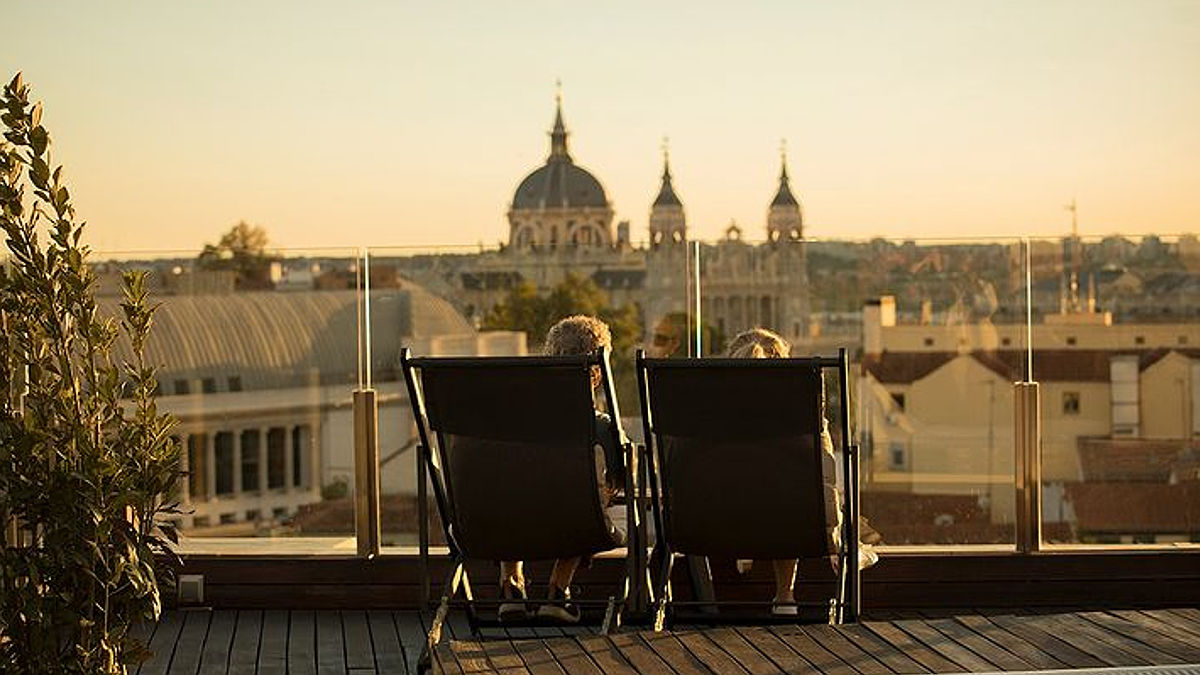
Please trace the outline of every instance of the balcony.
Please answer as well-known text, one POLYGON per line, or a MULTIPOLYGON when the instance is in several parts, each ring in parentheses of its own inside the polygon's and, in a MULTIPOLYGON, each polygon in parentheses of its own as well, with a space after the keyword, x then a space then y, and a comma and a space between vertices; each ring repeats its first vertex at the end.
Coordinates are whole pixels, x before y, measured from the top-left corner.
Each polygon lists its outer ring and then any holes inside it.
MULTIPOLYGON (((466 635, 440 655, 446 671, 632 668, 641 672, 772 672, 814 668, 827 672, 974 672, 1194 663, 1200 600, 1200 440, 1200 323, 1190 291, 1195 238, 1166 239, 1159 258, 1122 258, 1108 240, 796 241, 750 243, 732 235, 722 240, 520 252, 455 248, 282 251, 254 285, 197 267, 195 256, 145 255, 142 260, 96 257, 101 277, 135 265, 159 270, 161 308, 150 357, 160 363, 160 406, 176 415, 188 474, 178 490, 189 512, 182 517, 184 574, 203 577, 203 597, 168 614, 153 632, 157 663, 188 669, 228 646, 233 664, 254 653, 261 670, 291 659, 316 666, 329 654, 343 668, 401 672, 427 618, 430 580, 444 575, 436 518, 423 508, 408 396, 396 365, 402 345, 421 355, 517 355, 536 352, 542 335, 523 332, 494 308, 564 289, 599 298, 617 333, 614 366, 626 432, 640 434, 630 355, 636 345, 702 356, 719 353, 728 337, 755 325, 775 329, 806 355, 847 347, 854 358, 850 416, 863 453, 863 513, 882 537, 879 565, 864 571, 864 625, 846 628, 686 630, 663 637, 631 629, 612 638, 507 633, 511 641, 479 646, 466 635)), ((716 596, 735 600, 770 597, 770 578, 763 566, 739 576, 731 561, 712 560, 716 596)), ((613 579, 623 562, 619 555, 599 557, 578 579, 582 593, 613 579)), ((681 565, 673 582, 682 595, 706 593, 681 565)), ((800 593, 826 582, 819 565, 801 568, 800 593)), ((482 563, 472 576, 489 585, 496 569, 482 563)), ((543 581, 547 571, 535 565, 529 578, 543 581)))

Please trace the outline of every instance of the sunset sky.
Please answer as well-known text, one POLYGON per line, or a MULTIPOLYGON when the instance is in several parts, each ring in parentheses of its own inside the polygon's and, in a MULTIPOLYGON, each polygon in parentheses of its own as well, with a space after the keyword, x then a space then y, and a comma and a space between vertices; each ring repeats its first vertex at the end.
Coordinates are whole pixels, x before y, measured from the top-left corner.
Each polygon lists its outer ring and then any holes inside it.
POLYGON ((669 136, 675 184, 695 237, 716 238, 734 218, 756 240, 764 235, 766 209, 777 185, 780 138, 787 138, 793 189, 804 204, 808 235, 824 238, 1054 235, 1070 228, 1064 205, 1076 197, 1084 234, 1200 232, 1200 1, 1092 0, 853 2, 375 2, 245 1, 166 2, 2 0, 0 74, 6 81, 19 69, 45 105, 45 119, 95 250, 197 249, 242 219, 265 227, 278 248, 496 243, 507 236, 506 211, 515 186, 547 155, 556 79, 561 78, 572 155, 602 181, 619 219, 631 220, 635 238, 644 238, 650 204, 658 190, 662 137, 669 136))

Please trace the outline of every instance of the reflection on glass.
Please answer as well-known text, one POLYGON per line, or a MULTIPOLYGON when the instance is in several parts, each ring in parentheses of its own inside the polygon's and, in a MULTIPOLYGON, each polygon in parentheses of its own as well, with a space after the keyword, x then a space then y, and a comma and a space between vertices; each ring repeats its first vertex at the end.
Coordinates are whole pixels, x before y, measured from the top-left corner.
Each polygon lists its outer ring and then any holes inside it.
POLYGON ((175 433, 184 445, 183 467, 188 473, 179 490, 184 512, 179 518, 184 551, 275 552, 353 551, 353 433, 350 395, 356 381, 358 294, 355 289, 358 263, 353 251, 214 251, 204 252, 93 256, 100 312, 118 317, 121 271, 137 268, 150 270, 153 299, 160 304, 147 349, 147 360, 158 367, 158 406, 179 420, 175 433), (323 537, 284 545, 280 538, 323 537))
POLYGON ((862 512, 888 545, 957 544, 1011 544, 1015 538, 1014 442, 1012 382, 1024 379, 1024 304, 1019 291, 1023 274, 1021 244, 954 242, 894 242, 877 239, 865 244, 813 241, 808 248, 808 269, 813 281, 813 337, 841 333, 837 342, 850 343, 846 328, 856 322, 849 309, 860 304, 861 356, 855 393, 857 431, 863 453, 862 512))
POLYGON ((1074 234, 1059 239, 1033 241, 1034 375, 1042 384, 1043 454, 1043 531, 1047 542, 1078 544, 1144 544, 1200 541, 1200 425, 1200 244, 1196 237, 1121 236, 1087 239, 1074 234))

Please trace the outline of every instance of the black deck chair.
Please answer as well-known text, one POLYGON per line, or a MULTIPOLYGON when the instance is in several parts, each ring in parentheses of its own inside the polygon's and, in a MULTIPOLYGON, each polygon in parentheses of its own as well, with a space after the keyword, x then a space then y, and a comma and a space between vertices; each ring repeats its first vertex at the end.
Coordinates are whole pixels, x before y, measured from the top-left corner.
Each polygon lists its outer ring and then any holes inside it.
MULTIPOLYGON (((638 352, 637 369, 649 459, 646 463, 656 535, 655 630, 661 630, 669 607, 695 605, 711 610, 698 621, 729 621, 710 612, 725 603, 704 600, 693 603, 671 602, 669 579, 676 554, 762 559, 825 558, 838 552, 836 592, 827 605, 831 622, 856 621, 859 613, 858 528, 858 448, 849 443, 847 362, 844 348, 836 358, 738 359, 649 359, 638 352), (836 371, 840 396, 841 440, 845 485, 843 490, 841 540, 836 548, 829 540, 825 516, 820 437, 824 422, 823 372, 836 371)), ((735 603, 740 606, 771 603, 735 603)))
MULTIPOLYGON (((449 606, 461 587, 472 632, 497 622, 479 611, 496 607, 499 602, 474 599, 465 565, 468 560, 545 560, 588 555, 621 547, 625 542, 606 517, 594 448, 597 432, 591 383, 592 368, 601 369, 606 410, 614 422, 610 430, 625 459, 624 494, 633 494, 632 480, 636 470, 632 447, 624 441, 606 350, 587 356, 442 358, 413 358, 406 348, 400 357, 419 433, 421 463, 427 468, 450 552, 451 568, 425 645, 431 650, 437 645, 449 606)), ((633 556, 628 556, 626 576, 607 600, 572 599, 582 610, 604 605, 604 632, 617 625, 635 573, 633 556)), ((632 536, 636 529, 636 510, 627 508, 627 531, 632 536)))

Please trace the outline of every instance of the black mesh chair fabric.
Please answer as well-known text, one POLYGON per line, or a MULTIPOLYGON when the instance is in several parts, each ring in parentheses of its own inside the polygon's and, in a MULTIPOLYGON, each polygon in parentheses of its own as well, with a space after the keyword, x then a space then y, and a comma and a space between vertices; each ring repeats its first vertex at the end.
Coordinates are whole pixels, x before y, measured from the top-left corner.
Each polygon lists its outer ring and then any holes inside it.
POLYGON ((649 424, 659 458, 665 541, 673 552, 707 556, 776 559, 819 557, 832 553, 826 522, 820 436, 822 430, 823 394, 821 370, 815 363, 799 359, 746 360, 709 359, 689 361, 643 360, 649 424))
POLYGON ((595 422, 591 392, 590 369, 596 358, 572 357, 514 359, 416 359, 429 428, 436 438, 448 505, 449 535, 466 559, 515 560, 565 558, 608 550, 624 543, 605 515, 602 493, 603 454, 596 451, 595 422))

